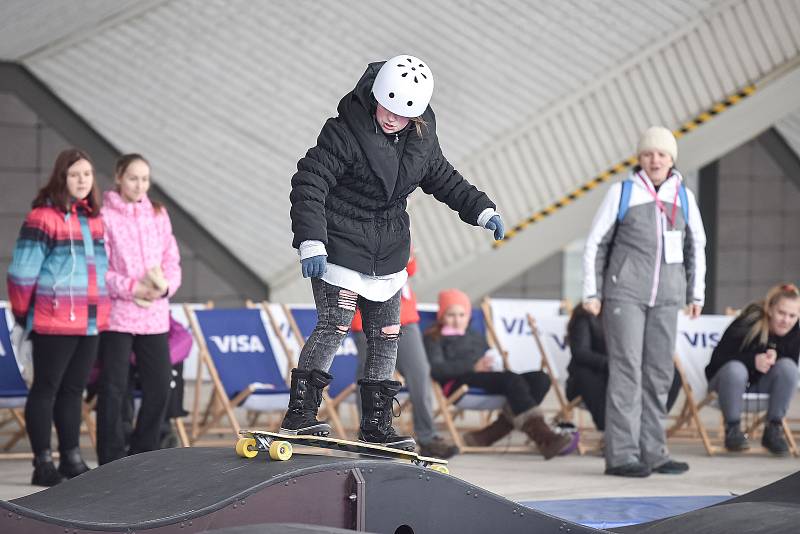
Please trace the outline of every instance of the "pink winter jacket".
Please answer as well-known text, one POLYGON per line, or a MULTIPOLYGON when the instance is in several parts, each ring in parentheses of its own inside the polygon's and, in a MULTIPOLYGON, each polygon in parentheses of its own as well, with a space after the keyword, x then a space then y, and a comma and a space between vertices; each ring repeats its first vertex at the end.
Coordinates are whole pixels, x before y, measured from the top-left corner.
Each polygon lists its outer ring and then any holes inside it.
POLYGON ((164 208, 157 214, 146 195, 143 200, 135 203, 127 202, 115 191, 104 192, 104 204, 101 212, 105 227, 105 246, 108 259, 108 270, 106 276, 106 283, 111 300, 111 309, 108 330, 136 334, 157 334, 169 332, 169 299, 181 285, 181 272, 178 246, 172 232, 171 222, 164 208), (140 307, 133 300, 133 293, 136 283, 145 276, 146 271, 159 264, 169 285, 167 297, 155 300, 149 308, 140 307))

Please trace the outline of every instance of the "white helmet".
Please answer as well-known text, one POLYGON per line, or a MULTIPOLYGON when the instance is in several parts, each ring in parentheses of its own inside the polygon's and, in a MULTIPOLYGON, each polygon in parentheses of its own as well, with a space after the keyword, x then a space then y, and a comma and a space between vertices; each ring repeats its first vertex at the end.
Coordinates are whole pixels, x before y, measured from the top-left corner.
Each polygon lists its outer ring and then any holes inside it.
POLYGON ((429 103, 432 95, 434 84, 432 73, 426 64, 418 58, 408 55, 400 55, 387 60, 379 71, 372 86, 372 92, 379 103, 387 110, 397 115, 405 117, 416 117, 423 114, 429 103))

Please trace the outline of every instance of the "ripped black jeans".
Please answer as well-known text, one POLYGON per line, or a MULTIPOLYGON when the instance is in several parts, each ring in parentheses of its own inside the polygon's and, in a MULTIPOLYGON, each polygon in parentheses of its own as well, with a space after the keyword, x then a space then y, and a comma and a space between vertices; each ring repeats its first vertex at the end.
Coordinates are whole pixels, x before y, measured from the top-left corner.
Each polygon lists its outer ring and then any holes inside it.
POLYGON ((318 369, 327 372, 331 366, 334 356, 350 329, 356 309, 360 309, 364 331, 367 341, 367 356, 365 365, 364 378, 372 380, 392 380, 394 373, 400 327, 400 291, 385 302, 376 302, 368 300, 354 292, 328 283, 319 278, 312 278, 311 283, 318 316, 317 325, 301 351, 298 368, 302 370, 318 369))

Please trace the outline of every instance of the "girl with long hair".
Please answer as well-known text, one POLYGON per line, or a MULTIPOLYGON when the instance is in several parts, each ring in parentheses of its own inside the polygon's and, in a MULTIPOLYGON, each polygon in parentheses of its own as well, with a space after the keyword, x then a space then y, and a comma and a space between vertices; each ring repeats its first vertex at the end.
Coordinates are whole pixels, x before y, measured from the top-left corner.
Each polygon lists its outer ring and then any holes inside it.
POLYGON ((97 353, 98 334, 108 327, 109 305, 105 282, 107 262, 103 241, 103 225, 100 216, 100 202, 92 161, 85 152, 71 147, 58 155, 49 179, 33 201, 33 208, 24 221, 14 251, 7 278, 9 299, 16 322, 28 331, 32 342, 34 376, 25 407, 26 425, 34 455, 32 485, 51 486, 89 470, 80 453, 79 440, 82 395, 97 353), (61 459, 57 470, 51 453, 51 428, 55 422, 61 459))
POLYGON ((769 399, 766 422, 762 438, 762 445, 775 455, 784 455, 788 453, 788 446, 784 438, 782 422, 797 386, 798 376, 798 358, 800 354, 800 328, 797 321, 800 316, 800 294, 796 285, 789 283, 771 287, 764 300, 749 304, 728 327, 713 352, 711 360, 705 370, 710 390, 717 392, 725 421, 725 447, 731 451, 742 451, 750 448, 746 435, 740 429, 740 420, 743 407, 743 396, 745 392, 769 393, 769 399))

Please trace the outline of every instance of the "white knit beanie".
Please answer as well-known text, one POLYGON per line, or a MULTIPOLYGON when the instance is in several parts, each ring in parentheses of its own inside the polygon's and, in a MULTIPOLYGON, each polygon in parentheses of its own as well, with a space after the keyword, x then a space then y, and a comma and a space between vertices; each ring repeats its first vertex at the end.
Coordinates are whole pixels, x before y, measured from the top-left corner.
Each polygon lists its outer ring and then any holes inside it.
POLYGON ((677 143, 675 137, 669 129, 661 126, 652 126, 643 133, 639 140, 637 148, 637 154, 641 154, 644 150, 658 150, 669 154, 672 158, 674 164, 677 160, 677 143))

